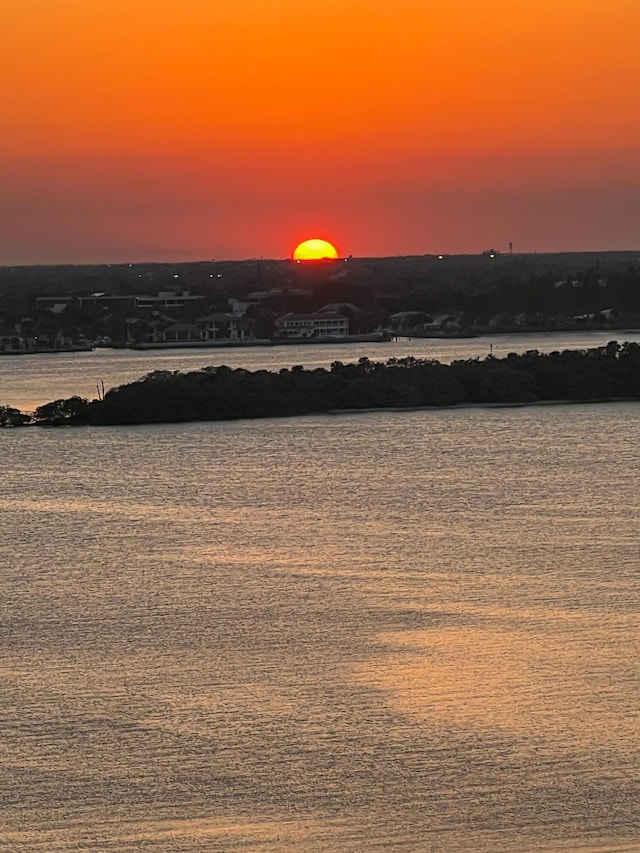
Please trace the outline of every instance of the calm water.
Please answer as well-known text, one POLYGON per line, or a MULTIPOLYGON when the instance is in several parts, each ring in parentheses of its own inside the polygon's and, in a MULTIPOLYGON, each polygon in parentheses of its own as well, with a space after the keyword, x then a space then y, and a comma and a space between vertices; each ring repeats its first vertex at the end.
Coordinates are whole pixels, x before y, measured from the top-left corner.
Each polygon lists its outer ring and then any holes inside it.
POLYGON ((0 405, 11 405, 23 411, 32 411, 37 406, 53 400, 79 395, 93 400, 97 396, 96 385, 103 382, 107 388, 133 381, 154 370, 197 370, 205 366, 225 364, 250 370, 265 369, 274 370, 303 364, 306 368, 329 367, 333 361, 356 362, 361 356, 382 361, 392 357, 412 356, 437 359, 446 363, 459 358, 484 358, 491 349, 497 357, 534 348, 545 351, 602 346, 611 340, 640 342, 640 332, 605 331, 553 334, 500 335, 456 340, 402 338, 394 342, 373 344, 299 345, 198 350, 181 349, 141 351, 100 349, 87 353, 0 357, 0 405))
POLYGON ((4 478, 0 499, 0 849, 15 853, 257 851, 411 851, 500 853, 640 851, 640 661, 638 605, 640 494, 638 404, 368 414, 132 428, 3 430, 0 438, 4 478))

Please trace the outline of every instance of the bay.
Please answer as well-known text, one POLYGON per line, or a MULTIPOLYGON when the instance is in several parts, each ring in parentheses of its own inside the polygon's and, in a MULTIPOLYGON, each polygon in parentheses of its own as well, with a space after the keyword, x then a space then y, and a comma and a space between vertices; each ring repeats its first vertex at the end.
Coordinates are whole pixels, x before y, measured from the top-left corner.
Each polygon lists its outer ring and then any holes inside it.
POLYGON ((637 851, 640 819, 638 574, 639 486, 638 405, 629 403, 305 417, 275 420, 91 429, 5 430, 0 445, 4 476, 0 502, 0 849, 20 853, 99 851, 404 851, 536 853, 637 851))

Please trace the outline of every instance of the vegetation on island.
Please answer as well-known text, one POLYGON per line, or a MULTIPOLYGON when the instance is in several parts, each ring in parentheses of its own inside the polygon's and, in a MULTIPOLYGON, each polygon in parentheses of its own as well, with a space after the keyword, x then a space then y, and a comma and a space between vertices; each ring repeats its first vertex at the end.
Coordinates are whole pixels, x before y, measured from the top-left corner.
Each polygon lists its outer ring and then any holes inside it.
POLYGON ((305 369, 299 366, 274 372, 212 367, 190 372, 155 371, 137 381, 108 390, 93 402, 76 396, 47 403, 28 415, 8 406, 0 406, 0 426, 52 425, 115 425, 275 417, 365 409, 395 409, 430 406, 439 407, 466 404, 526 404, 541 401, 584 401, 640 398, 640 344, 611 342, 603 347, 586 350, 568 350, 543 354, 536 350, 495 358, 460 360, 448 365, 432 360, 411 357, 378 362, 363 358, 352 364, 334 362, 330 368, 305 369))

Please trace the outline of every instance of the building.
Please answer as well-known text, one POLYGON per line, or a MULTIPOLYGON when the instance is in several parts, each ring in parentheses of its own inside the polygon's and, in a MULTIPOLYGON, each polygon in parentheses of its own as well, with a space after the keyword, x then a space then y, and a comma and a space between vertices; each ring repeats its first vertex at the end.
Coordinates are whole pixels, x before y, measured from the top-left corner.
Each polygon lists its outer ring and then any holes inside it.
POLYGON ((18 352, 25 351, 27 347, 25 340, 14 332, 4 332, 0 331, 0 352, 18 352))
POLYGON ((327 311, 308 314, 302 314, 288 313, 276 319, 274 324, 276 336, 281 338, 298 339, 321 338, 343 338, 349 335, 349 318, 337 313, 327 311))
POLYGON ((36 298, 36 308, 50 311, 55 314, 60 314, 70 305, 77 305, 80 309, 101 307, 116 308, 124 310, 135 310, 137 297, 132 295, 112 295, 105 293, 93 293, 89 295, 81 295, 71 294, 60 296, 41 296, 36 298))
POLYGON ((202 333, 202 339, 208 341, 216 341, 220 340, 235 341, 253 340, 254 336, 254 321, 248 318, 231 313, 215 313, 198 318, 196 322, 202 333))
POLYGON ((203 337, 201 328, 197 325, 190 323, 173 323, 162 330, 162 341, 172 343, 202 341, 203 337))
POLYGON ((199 295, 191 295, 187 290, 180 293, 173 291, 160 291, 156 296, 148 295, 110 294, 101 292, 88 295, 69 294, 64 296, 44 296, 36 298, 36 308, 49 310, 55 313, 60 313, 69 305, 74 304, 82 309, 89 308, 116 308, 129 311, 180 308, 205 299, 199 295))
POLYGON ((138 309, 149 309, 164 310, 174 308, 181 308, 187 305, 203 300, 203 296, 190 295, 189 291, 184 291, 180 293, 173 291, 160 291, 157 296, 153 296, 139 295, 135 296, 135 307, 138 309))

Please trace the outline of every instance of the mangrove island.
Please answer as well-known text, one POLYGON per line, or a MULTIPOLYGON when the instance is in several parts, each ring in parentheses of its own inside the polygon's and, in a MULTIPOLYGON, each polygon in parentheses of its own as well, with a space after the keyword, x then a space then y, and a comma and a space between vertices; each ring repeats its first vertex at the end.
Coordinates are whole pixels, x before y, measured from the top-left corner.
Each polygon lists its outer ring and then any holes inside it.
POLYGON ((330 368, 305 369, 301 365, 275 372, 214 366, 191 372, 154 371, 137 381, 113 388, 91 401, 75 396, 46 403, 29 414, 8 406, 0 406, 0 426, 118 425, 276 417, 370 409, 400 409, 424 407, 447 407, 465 404, 530 404, 538 402, 580 402, 640 399, 640 344, 611 342, 595 349, 557 351, 546 354, 533 350, 499 359, 490 355, 483 359, 459 360, 447 365, 434 360, 410 357, 377 362, 362 357, 357 363, 334 362, 330 368))

